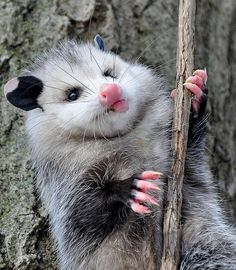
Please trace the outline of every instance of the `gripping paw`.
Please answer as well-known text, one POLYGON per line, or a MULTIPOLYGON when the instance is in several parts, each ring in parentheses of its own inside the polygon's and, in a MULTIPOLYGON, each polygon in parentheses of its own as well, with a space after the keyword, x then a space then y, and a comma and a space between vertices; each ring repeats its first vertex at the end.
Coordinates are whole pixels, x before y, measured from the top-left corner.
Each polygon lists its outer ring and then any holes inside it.
POLYGON ((144 214, 149 213, 151 212, 149 208, 142 203, 146 203, 150 205, 158 205, 156 199, 152 196, 147 193, 150 191, 157 190, 161 190, 157 187, 156 183, 152 183, 146 180, 156 180, 160 177, 161 173, 152 171, 145 171, 140 175, 136 176, 134 180, 133 181, 131 193, 130 205, 133 211, 139 214, 144 214))
MULTIPOLYGON (((188 77, 184 85, 193 95, 194 96, 192 100, 192 107, 195 113, 198 113, 200 108, 201 104, 204 104, 205 105, 207 98, 208 91, 206 87, 207 79, 207 74, 206 70, 203 70, 199 69, 199 70, 194 71, 193 76, 188 77)), ((175 98, 176 92, 175 88, 171 93, 171 97, 175 98)))
POLYGON ((207 79, 207 74, 206 70, 196 70, 193 74, 193 76, 190 76, 186 81, 184 84, 184 85, 194 96, 193 100, 192 101, 192 106, 195 112, 198 113, 202 102, 203 102, 206 100, 208 92, 206 87, 207 79))

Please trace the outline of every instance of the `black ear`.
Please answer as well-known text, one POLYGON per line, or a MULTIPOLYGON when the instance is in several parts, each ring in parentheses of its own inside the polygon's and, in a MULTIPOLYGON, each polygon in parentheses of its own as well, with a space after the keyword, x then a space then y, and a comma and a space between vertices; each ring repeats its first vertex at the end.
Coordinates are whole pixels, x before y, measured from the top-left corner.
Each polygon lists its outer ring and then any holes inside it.
POLYGON ((11 104, 17 107, 26 111, 28 111, 37 108, 41 108, 37 101, 37 99, 40 94, 43 90, 43 84, 41 80, 33 76, 21 76, 21 77, 10 79, 12 80, 8 81, 4 87, 4 92, 7 99, 11 104))
POLYGON ((99 49, 103 51, 105 50, 105 45, 103 40, 99 34, 97 34, 94 39, 95 46, 99 49))

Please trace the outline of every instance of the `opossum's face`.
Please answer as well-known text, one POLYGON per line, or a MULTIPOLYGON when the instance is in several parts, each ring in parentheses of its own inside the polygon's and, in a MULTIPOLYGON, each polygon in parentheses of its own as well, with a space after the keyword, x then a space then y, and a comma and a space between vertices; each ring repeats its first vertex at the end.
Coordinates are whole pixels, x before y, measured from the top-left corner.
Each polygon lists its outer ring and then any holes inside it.
POLYGON ((108 52, 101 51, 89 44, 81 45, 72 42, 62 46, 38 59, 36 68, 28 73, 29 75, 16 78, 8 82, 5 87, 6 96, 12 104, 25 110, 30 111, 28 125, 32 128, 36 125, 42 125, 56 129, 56 133, 65 133, 83 136, 106 137, 118 136, 127 132, 135 126, 139 119, 143 117, 148 106, 148 102, 154 98, 156 81, 151 71, 144 66, 125 62, 118 56, 108 52))

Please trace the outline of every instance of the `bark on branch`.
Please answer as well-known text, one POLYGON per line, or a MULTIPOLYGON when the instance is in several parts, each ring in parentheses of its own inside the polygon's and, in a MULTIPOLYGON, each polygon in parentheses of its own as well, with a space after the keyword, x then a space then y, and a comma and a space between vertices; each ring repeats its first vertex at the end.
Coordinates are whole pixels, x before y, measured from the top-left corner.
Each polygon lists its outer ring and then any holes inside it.
POLYGON ((176 84, 177 94, 175 100, 175 106, 173 128, 173 140, 172 144, 173 152, 173 159, 171 172, 171 176, 168 180, 168 191, 166 201, 166 206, 164 215, 163 234, 163 250, 161 270, 173 270, 177 269, 179 261, 179 257, 181 246, 181 221, 182 189, 184 174, 184 168, 188 134, 189 118, 191 103, 191 94, 182 86, 187 77, 191 76, 194 66, 194 33, 196 2, 195 0, 179 0, 179 22, 178 39, 177 62, 177 69, 176 84))

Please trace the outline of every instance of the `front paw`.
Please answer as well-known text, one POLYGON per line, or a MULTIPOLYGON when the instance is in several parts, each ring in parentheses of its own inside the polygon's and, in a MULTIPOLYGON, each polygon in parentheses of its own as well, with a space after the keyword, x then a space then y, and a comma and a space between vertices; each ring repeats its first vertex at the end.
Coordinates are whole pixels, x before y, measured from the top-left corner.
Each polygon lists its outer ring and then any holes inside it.
POLYGON ((206 85, 207 81, 207 74, 206 70, 199 70, 201 69, 194 71, 193 76, 190 76, 183 85, 193 94, 192 105, 194 112, 198 114, 201 107, 207 105, 204 103, 206 103, 208 92, 206 85))
MULTIPOLYGON (((206 104, 208 96, 208 91, 206 86, 207 82, 207 74, 206 70, 202 70, 200 69, 193 72, 193 76, 188 77, 184 85, 193 95, 192 102, 192 108, 196 115, 198 115, 200 111, 204 111, 206 104)), ((176 96, 176 89, 175 89, 171 91, 171 96, 174 100, 176 96)))
POLYGON ((139 214, 143 214, 150 213, 151 211, 147 205, 158 205, 158 203, 156 199, 152 196, 148 194, 149 191, 158 190, 160 190, 156 183, 150 182, 147 180, 157 180, 161 175, 161 173, 152 171, 144 171, 142 174, 134 176, 131 188, 130 198, 129 201, 131 209, 135 212, 139 214), (142 204, 145 203, 145 205, 142 204))

